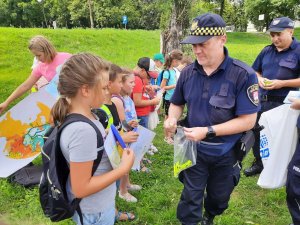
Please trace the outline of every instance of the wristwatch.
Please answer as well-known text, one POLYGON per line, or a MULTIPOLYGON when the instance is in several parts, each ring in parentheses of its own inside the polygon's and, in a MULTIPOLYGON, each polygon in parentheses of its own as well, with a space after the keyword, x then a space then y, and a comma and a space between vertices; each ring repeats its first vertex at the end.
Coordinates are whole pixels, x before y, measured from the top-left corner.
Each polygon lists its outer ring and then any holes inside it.
POLYGON ((215 137, 216 137, 216 133, 212 127, 210 126, 206 127, 208 128, 208 131, 206 135, 206 138, 211 139, 215 137))

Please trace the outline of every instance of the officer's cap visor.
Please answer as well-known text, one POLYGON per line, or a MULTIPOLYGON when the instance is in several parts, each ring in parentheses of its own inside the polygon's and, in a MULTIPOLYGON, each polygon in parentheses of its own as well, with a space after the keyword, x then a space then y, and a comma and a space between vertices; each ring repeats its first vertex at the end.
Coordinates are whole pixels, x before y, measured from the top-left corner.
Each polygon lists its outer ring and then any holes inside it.
POLYGON ((273 27, 275 28, 271 28, 266 31, 269 32, 281 32, 286 29, 288 28, 283 28, 273 27))
POLYGON ((187 36, 184 40, 179 43, 184 44, 199 44, 205 42, 211 38, 215 36, 208 36, 210 35, 205 36, 201 36, 191 35, 189 36, 187 36))

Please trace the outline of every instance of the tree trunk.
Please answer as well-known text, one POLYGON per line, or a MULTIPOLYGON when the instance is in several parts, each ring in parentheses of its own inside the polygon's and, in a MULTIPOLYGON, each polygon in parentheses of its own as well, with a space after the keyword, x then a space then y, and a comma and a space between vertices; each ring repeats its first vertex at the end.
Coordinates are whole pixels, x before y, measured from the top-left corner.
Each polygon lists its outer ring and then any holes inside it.
POLYGON ((220 5, 220 16, 223 17, 224 8, 225 2, 225 0, 221 0, 220 5))
POLYGON ((90 22, 91 28, 94 28, 94 25, 92 11, 92 5, 91 0, 88 0, 89 10, 90 18, 90 22))
POLYGON ((164 55, 170 52, 175 49, 182 49, 180 42, 183 36, 184 30, 188 27, 189 23, 188 10, 190 9, 191 1, 192 0, 174 0, 172 8, 171 16, 168 28, 167 30, 162 31, 161 36, 161 51, 164 55))

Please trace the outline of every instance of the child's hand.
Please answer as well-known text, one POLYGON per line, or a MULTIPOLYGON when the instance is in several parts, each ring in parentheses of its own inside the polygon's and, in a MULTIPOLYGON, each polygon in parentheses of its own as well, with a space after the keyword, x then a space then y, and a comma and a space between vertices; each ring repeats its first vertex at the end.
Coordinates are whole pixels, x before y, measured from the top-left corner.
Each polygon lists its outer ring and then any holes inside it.
POLYGON ((134 128, 138 126, 138 122, 136 120, 132 120, 128 122, 128 124, 129 126, 134 128))
POLYGON ((159 104, 162 97, 163 96, 156 96, 156 97, 152 99, 152 100, 154 104, 152 105, 158 105, 159 104))
POLYGON ((131 167, 132 168, 134 161, 135 157, 134 153, 132 149, 127 148, 123 150, 123 152, 121 160, 120 168, 124 169, 126 172, 130 171, 131 167))
POLYGON ((133 131, 131 131, 121 134, 121 136, 125 143, 129 143, 136 142, 138 138, 139 134, 138 133, 133 131))

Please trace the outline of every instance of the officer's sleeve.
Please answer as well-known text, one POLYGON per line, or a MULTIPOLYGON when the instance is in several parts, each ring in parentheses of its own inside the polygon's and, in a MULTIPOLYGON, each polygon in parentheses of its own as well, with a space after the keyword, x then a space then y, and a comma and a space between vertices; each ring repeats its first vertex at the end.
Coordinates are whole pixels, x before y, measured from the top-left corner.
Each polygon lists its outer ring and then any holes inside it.
POLYGON ((170 101, 172 103, 175 105, 184 105, 186 102, 184 96, 184 82, 186 75, 187 77, 187 71, 189 70, 183 70, 176 84, 176 88, 175 89, 172 97, 170 101))
POLYGON ((249 73, 241 80, 239 85, 238 86, 238 94, 236 100, 236 115, 241 115, 250 114, 258 112, 260 108, 259 99, 259 89, 257 77, 254 71, 252 71, 249 75, 249 73))
POLYGON ((261 73, 262 71, 262 61, 264 53, 264 50, 262 50, 255 60, 252 66, 253 69, 257 72, 261 73))

